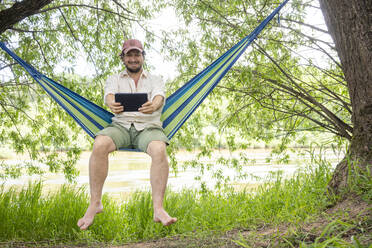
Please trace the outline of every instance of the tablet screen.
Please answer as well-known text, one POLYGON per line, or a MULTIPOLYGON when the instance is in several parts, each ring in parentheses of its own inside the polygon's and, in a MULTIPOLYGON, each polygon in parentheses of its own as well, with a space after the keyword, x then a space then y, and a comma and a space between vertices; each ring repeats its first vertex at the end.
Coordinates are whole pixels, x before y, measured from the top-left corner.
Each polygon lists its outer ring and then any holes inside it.
POLYGON ((115 94, 115 102, 120 102, 123 107, 124 105, 124 112, 137 112, 140 107, 146 102, 148 101, 147 93, 119 93, 115 94))

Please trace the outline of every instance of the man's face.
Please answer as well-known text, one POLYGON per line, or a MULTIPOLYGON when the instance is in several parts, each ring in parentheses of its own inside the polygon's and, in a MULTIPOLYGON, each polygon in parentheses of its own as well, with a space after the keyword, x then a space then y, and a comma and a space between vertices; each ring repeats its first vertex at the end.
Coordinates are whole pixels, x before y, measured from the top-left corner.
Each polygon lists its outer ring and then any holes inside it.
POLYGON ((122 61, 123 59, 124 64, 129 72, 134 73, 141 71, 143 63, 144 63, 144 59, 143 54, 139 51, 134 49, 132 50, 131 50, 123 56, 122 61))

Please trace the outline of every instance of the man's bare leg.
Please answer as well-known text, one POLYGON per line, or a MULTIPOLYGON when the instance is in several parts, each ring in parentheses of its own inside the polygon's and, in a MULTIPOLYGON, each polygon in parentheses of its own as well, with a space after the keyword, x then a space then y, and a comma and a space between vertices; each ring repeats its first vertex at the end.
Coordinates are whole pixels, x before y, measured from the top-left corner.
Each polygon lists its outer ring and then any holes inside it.
POLYGON ((110 137, 106 136, 97 136, 94 142, 93 149, 89 162, 89 173, 90 193, 91 197, 90 204, 84 216, 79 220, 77 224, 81 230, 86 230, 93 222, 95 215, 103 211, 103 206, 101 201, 102 193, 102 189, 106 178, 108 173, 108 154, 115 150, 116 146, 110 137))
POLYGON ((167 183, 169 171, 169 167, 166 152, 166 144, 161 141, 153 141, 148 145, 147 152, 151 157, 152 159, 150 174, 150 179, 152 190, 152 195, 154 211, 154 222, 160 222, 166 226, 170 225, 176 222, 177 218, 172 217, 164 210, 163 205, 163 201, 167 183))

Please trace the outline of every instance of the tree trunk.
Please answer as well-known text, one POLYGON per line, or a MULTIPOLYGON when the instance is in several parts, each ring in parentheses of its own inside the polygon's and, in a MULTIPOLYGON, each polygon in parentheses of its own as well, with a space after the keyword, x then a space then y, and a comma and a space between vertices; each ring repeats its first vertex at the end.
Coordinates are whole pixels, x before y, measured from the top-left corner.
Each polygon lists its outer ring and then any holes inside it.
POLYGON ((21 2, 17 2, 10 8, 0 11, 0 34, 2 33, 11 27, 25 18, 34 14, 35 14, 42 8, 53 1, 54 0, 25 0, 21 2))
POLYGON ((348 86, 352 107, 353 135, 347 156, 336 168, 332 179, 329 186, 335 193, 339 193, 341 189, 347 185, 348 173, 349 165, 355 165, 363 169, 372 165, 372 0, 319 0, 322 11, 329 31, 335 43, 348 86))

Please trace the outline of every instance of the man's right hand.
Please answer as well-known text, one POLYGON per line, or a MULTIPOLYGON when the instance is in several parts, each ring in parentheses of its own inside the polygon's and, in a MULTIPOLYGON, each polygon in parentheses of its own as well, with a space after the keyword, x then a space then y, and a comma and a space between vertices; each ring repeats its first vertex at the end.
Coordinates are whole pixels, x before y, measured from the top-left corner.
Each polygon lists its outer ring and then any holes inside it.
POLYGON ((108 103, 108 106, 110 109, 114 114, 118 114, 124 111, 124 106, 121 105, 121 103, 113 101, 112 101, 108 103))
POLYGON ((124 111, 124 106, 122 106, 119 102, 115 102, 115 98, 114 94, 108 94, 105 99, 106 104, 114 114, 118 114, 124 111))

